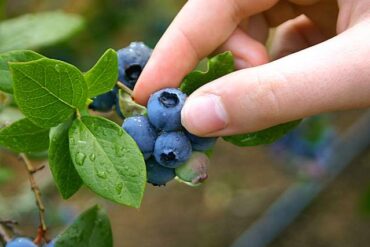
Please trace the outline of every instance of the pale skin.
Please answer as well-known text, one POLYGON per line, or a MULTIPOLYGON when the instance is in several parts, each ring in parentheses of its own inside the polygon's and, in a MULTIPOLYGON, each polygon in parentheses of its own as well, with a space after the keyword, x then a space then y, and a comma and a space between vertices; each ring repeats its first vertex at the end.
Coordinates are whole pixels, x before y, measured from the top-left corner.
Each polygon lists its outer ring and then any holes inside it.
POLYGON ((155 48, 152 56, 140 77, 134 91, 134 99, 144 105, 152 93, 166 87, 178 87, 183 77, 193 69, 201 59, 212 54, 230 50, 235 55, 237 71, 214 81, 198 89, 187 100, 182 112, 182 124, 192 133, 203 136, 221 136, 256 131, 281 123, 321 113, 366 107, 370 107, 370 0, 205 0, 191 0, 186 3, 155 48), (270 27, 278 27, 268 53, 265 43, 270 27))

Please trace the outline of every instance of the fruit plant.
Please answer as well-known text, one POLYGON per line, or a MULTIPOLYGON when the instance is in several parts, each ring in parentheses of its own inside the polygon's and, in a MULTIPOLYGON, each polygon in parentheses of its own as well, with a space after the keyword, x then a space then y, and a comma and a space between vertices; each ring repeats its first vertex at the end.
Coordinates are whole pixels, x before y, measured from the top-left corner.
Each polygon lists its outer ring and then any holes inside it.
MULTIPOLYGON (((85 72, 66 62, 49 58, 30 50, 15 50, 17 46, 9 42, 9 47, 5 46, 6 52, 0 54, 0 88, 14 103, 24 116, 0 129, 0 146, 20 155, 25 162, 40 211, 40 228, 34 241, 22 238, 14 238, 8 242, 6 246, 34 246, 49 242, 46 236, 47 229, 44 222, 42 201, 33 174, 40 168, 34 168, 28 158, 29 154, 48 151, 48 161, 53 178, 62 198, 68 199, 84 185, 103 198, 122 205, 139 208, 147 182, 156 185, 164 185, 174 178, 179 181, 192 186, 198 185, 207 178, 207 170, 213 146, 218 138, 205 138, 196 136, 186 131, 181 125, 181 110, 187 96, 204 84, 234 71, 233 56, 229 51, 209 59, 207 71, 193 71, 184 78, 179 88, 166 88, 154 93, 150 98, 147 106, 138 105, 131 97, 132 90, 151 53, 151 49, 140 42, 134 42, 119 51, 108 49, 91 69, 85 72), (113 111, 123 120, 117 123, 94 113, 113 111)), ((94 206, 85 212, 70 226, 46 246, 113 246, 112 233, 108 217, 99 206, 94 206)), ((256 132, 222 138, 238 146, 252 146, 272 143, 297 125, 299 120, 256 132)), ((0 45, 7 40, 0 36, 0 45)), ((30 48, 40 45, 31 44, 30 48)))

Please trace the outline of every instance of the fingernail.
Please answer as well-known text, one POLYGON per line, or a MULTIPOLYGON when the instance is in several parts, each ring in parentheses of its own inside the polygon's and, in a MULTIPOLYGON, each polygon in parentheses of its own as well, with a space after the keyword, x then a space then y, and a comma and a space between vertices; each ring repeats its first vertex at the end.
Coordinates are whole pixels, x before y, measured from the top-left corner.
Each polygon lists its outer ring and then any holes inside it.
POLYGON ((238 69, 243 69, 252 67, 250 63, 242 59, 236 58, 234 61, 235 67, 238 69))
POLYGON ((228 116, 224 106, 220 97, 216 95, 210 94, 204 94, 206 95, 197 96, 186 101, 182 111, 182 124, 190 131, 195 134, 208 134, 225 128, 228 122, 228 116))

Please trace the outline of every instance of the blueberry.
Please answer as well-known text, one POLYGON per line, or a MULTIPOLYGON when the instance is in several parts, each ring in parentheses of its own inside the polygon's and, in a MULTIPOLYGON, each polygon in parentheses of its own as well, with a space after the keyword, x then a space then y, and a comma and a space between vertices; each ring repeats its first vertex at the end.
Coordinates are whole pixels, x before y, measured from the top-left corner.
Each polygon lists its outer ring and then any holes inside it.
POLYGON ((204 181, 208 178, 208 173, 209 159, 207 155, 201 152, 193 152, 190 158, 185 164, 178 167, 175 170, 176 175, 180 180, 192 185, 198 185, 204 181))
POLYGON ((37 247, 37 245, 33 243, 33 241, 27 238, 21 237, 19 237, 12 240, 6 244, 6 247, 37 247))
POLYGON ((327 129, 320 133, 320 138, 314 141, 309 140, 304 136, 305 132, 303 128, 299 128, 292 131, 285 136, 279 140, 274 144, 274 148, 278 150, 282 149, 286 150, 292 154, 295 155, 311 159, 315 159, 321 156, 325 150, 331 143, 334 137, 334 133, 331 129, 327 129))
POLYGON ((135 141, 143 154, 145 159, 149 158, 152 154, 154 149, 154 145, 157 137, 157 134, 155 129, 150 123, 146 116, 136 116, 130 117, 125 119, 123 123, 122 127, 135 141))
POLYGON ((215 137, 200 137, 192 134, 188 132, 186 132, 186 134, 190 141, 192 146, 193 150, 200 151, 202 152, 210 150, 214 145, 217 140, 217 138, 215 137))
POLYGON ((112 109, 116 102, 116 94, 113 90, 111 91, 110 91, 101 95, 96 96, 93 100, 93 101, 89 106, 89 108, 95 111, 107 112, 111 110, 113 110, 112 109))
POLYGON ((172 88, 168 88, 155 92, 157 93, 152 94, 148 102, 147 109, 148 113, 148 117, 152 124, 157 128, 161 130, 168 131, 173 131, 182 129, 181 120, 181 111, 186 99, 186 95, 178 89, 172 88))
POLYGON ((191 143, 183 132, 176 132, 162 133, 157 139, 155 143, 154 150, 154 156, 157 162, 163 166, 171 168, 175 168, 186 162, 189 158, 192 152, 191 143))
POLYGON ((133 89, 138 79, 152 52, 153 51, 142 42, 132 42, 129 46, 122 49, 118 50, 119 78, 121 82, 131 89, 133 89))
POLYGON ((56 239, 54 239, 51 241, 46 245, 44 246, 47 247, 54 247, 55 245, 56 239))
POLYGON ((168 182, 172 180, 175 176, 175 170, 170 168, 164 167, 158 164, 156 160, 154 158, 150 158, 150 159, 146 161, 147 177, 147 182, 157 186, 165 185, 168 182))

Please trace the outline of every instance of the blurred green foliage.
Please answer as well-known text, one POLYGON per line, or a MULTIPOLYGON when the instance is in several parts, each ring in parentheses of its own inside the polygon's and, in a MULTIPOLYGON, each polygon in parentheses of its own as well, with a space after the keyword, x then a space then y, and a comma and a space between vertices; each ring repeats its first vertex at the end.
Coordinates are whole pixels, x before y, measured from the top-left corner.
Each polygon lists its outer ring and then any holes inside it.
POLYGON ((187 1, 183 0, 179 1, 163 0, 81 0, 77 1, 69 0, 7 0, 5 4, 5 15, 9 18, 32 12, 37 12, 55 10, 63 10, 70 13, 75 13, 81 15, 86 21, 86 30, 76 37, 68 41, 52 47, 40 50, 40 53, 50 57, 66 61, 86 70, 98 59, 99 55, 108 48, 119 49, 128 45, 130 42, 140 40, 153 47, 157 42, 182 5, 187 1))
POLYGON ((365 192, 366 193, 363 193, 360 204, 360 208, 362 213, 367 216, 370 216, 370 185, 365 192))
POLYGON ((5 0, 0 0, 0 19, 1 21, 4 17, 5 19, 5 0))

